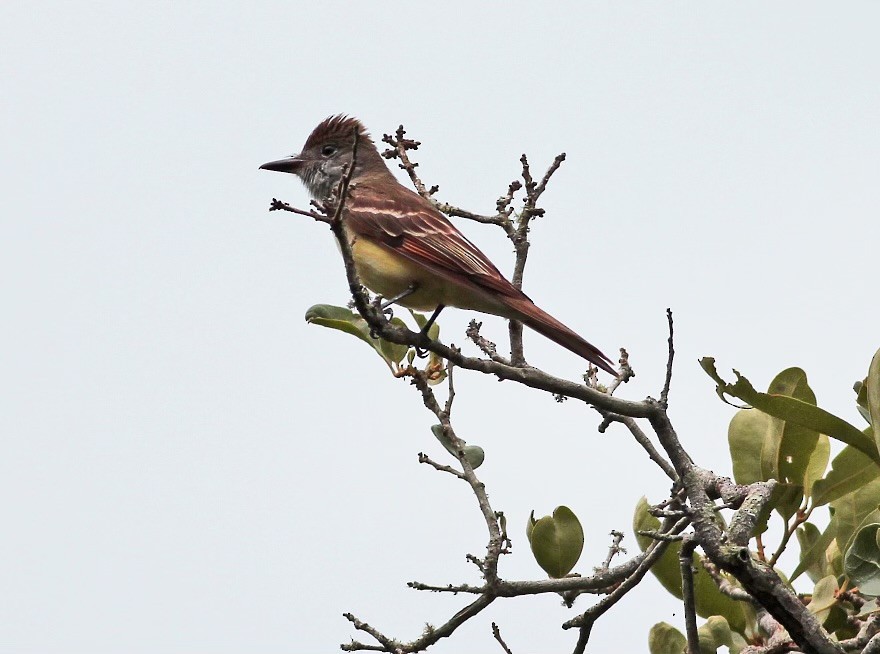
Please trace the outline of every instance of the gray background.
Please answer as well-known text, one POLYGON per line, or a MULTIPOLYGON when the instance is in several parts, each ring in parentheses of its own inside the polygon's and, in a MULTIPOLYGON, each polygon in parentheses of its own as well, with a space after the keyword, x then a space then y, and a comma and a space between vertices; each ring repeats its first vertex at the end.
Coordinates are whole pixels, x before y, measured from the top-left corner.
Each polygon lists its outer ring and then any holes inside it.
MULTIPOLYGON (((2 186, 0 404, 0 642, 8 652, 244 652, 333 651, 354 633, 339 614, 348 610, 395 636, 408 639, 452 614, 466 599, 417 593, 404 583, 477 581, 463 555, 483 552, 485 530, 467 487, 416 462, 419 450, 447 460, 427 428, 433 421, 407 382, 394 380, 369 349, 349 337, 305 324, 302 314, 313 303, 348 300, 340 261, 327 228, 302 217, 265 211, 272 196, 306 206, 306 192, 292 177, 256 170, 261 163, 298 151, 309 132, 325 116, 343 111, 360 117, 377 137, 403 123, 424 144, 417 154, 425 182, 440 184, 440 198, 485 213, 518 172, 523 151, 540 171, 562 150, 569 157, 544 198, 548 216, 536 222, 525 289, 544 307, 610 354, 626 346, 639 376, 621 393, 635 399, 660 393, 666 350, 665 307, 675 309, 678 356, 670 411, 684 443, 701 464, 729 473, 725 428, 733 410, 719 402, 695 359, 714 354, 726 375, 735 366, 761 387, 790 364, 805 367, 822 404, 857 423, 851 388, 877 347, 877 174, 880 169, 878 5, 799 3, 343 3, 322 3, 7 3, 0 9, 2 186)), ((481 472, 495 506, 508 515, 516 552, 501 562, 505 578, 541 577, 523 537, 526 517, 565 503, 581 515, 588 541, 578 570, 587 573, 604 558, 611 528, 627 530, 639 496, 663 499, 669 483, 620 429, 597 435, 598 418, 587 407, 463 372, 454 416, 460 434, 488 452, 481 472)), ((569 651, 575 638, 557 626, 573 615, 553 596, 499 602, 436 651, 497 651, 488 624, 496 619, 514 652, 569 651)), ((649 625, 664 619, 681 627, 681 609, 649 578, 594 629, 595 651, 645 651, 649 625)), ((582 362, 550 341, 527 335, 527 356, 536 365, 576 379, 582 362)), ((456 221, 504 270, 511 270, 511 249, 498 229, 456 221)), ((464 346, 465 312, 448 311, 442 318, 443 339, 464 346)), ((483 333, 503 342, 504 322, 487 318, 483 333)))

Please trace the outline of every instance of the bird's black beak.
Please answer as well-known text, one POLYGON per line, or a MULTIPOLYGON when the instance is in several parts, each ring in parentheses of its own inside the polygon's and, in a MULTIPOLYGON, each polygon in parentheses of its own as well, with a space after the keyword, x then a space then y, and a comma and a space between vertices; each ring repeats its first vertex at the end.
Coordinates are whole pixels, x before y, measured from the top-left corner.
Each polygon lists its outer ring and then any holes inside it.
POLYGON ((304 162, 299 156, 292 156, 287 158, 266 163, 260 166, 260 169, 264 169, 274 171, 297 174, 301 168, 304 162))

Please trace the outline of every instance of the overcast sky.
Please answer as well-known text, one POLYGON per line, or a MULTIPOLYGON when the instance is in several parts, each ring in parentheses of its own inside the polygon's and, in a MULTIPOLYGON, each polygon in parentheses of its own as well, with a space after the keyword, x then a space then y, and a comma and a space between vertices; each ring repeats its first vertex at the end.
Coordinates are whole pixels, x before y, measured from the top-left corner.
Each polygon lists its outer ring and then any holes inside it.
MULTIPOLYGON (((426 622, 440 624, 467 601, 406 589, 407 580, 444 584, 479 580, 464 554, 484 552, 485 528, 466 485, 417 463, 418 451, 449 461, 428 429, 434 421, 406 381, 396 380, 362 342, 303 322, 312 303, 348 301, 341 261, 326 227, 299 216, 266 211, 273 196, 304 206, 308 196, 294 177, 258 170, 259 164, 296 152, 321 118, 343 112, 360 117, 378 138, 403 123, 420 142, 420 173, 443 200, 487 214, 518 172, 521 152, 541 171, 562 150, 569 156, 544 197, 547 216, 535 222, 525 289, 538 303, 611 355, 626 346, 638 376, 621 394, 634 400, 659 393, 664 373, 667 306, 675 310, 677 359, 670 410, 683 442, 699 464, 730 473, 725 431, 733 410, 719 402, 695 360, 713 354, 723 375, 735 367, 761 388, 788 365, 804 367, 822 405, 858 424, 851 384, 864 376, 878 341, 877 257, 880 154, 880 5, 869 3, 353 3, 318 1, 307 3, 4 3, 0 11, 0 140, 2 147, 0 382, 0 649, 4 652, 331 652, 355 634, 340 614, 348 610, 398 639, 415 639, 426 622)), ((523 536, 526 516, 566 504, 581 517, 588 538, 578 570, 586 574, 605 557, 611 528, 628 531, 640 495, 663 500, 669 483, 620 428, 597 434, 598 417, 584 406, 462 371, 453 419, 461 436, 487 450, 481 473, 495 507, 508 516, 515 552, 501 561, 505 579, 541 578, 523 536)), ((488 625, 495 619, 514 652, 570 651, 575 637, 558 626, 575 614, 551 596, 497 602, 436 652, 498 651, 488 625)), ((645 651, 648 628, 662 619, 682 627, 681 609, 650 577, 595 627, 592 651, 645 651)), ((529 333, 525 350, 531 363, 576 380, 583 362, 551 342, 529 333)), ((511 270, 511 249, 499 229, 458 221, 458 225, 504 270, 511 270)), ((444 312, 442 339, 463 346, 468 312, 444 312)), ((487 318, 483 334, 503 343, 504 322, 487 318)))

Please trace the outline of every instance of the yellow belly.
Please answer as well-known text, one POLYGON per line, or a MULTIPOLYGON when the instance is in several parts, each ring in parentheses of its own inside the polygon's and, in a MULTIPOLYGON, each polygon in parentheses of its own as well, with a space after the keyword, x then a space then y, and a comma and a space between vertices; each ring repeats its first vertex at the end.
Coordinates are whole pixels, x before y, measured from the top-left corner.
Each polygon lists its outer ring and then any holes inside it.
POLYGON ((421 311, 432 311, 440 304, 504 316, 506 307, 495 299, 489 292, 448 281, 388 249, 362 238, 355 238, 352 242, 352 253, 359 279, 370 290, 387 298, 395 297, 414 285, 417 289, 397 303, 403 306, 421 311))

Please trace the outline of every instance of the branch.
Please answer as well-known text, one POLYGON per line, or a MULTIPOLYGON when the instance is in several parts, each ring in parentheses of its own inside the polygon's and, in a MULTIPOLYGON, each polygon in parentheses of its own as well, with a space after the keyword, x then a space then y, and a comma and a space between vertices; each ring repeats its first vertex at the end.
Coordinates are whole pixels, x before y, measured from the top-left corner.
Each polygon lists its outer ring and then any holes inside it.
POLYGON ((512 654, 512 652, 503 639, 502 639, 499 628, 495 622, 492 622, 492 630, 493 636, 500 645, 505 653, 506 654, 512 654))
POLYGON ((716 519, 714 502, 708 493, 716 491, 715 475, 697 467, 682 447, 665 411, 659 411, 648 418, 684 485, 692 512, 695 537, 706 554, 719 568, 732 574, 749 594, 753 596, 781 625, 802 649, 819 654, 839 654, 843 651, 822 628, 815 617, 769 566, 754 559, 745 545, 756 523, 758 514, 769 499, 774 486, 773 482, 750 485, 750 491, 731 521, 730 531, 726 534, 716 519))
MULTIPOLYGON (((516 221, 516 227, 512 232, 508 231, 508 236, 514 245, 515 253, 515 264, 511 282, 518 289, 522 289, 525 268, 530 246, 528 235, 531 220, 535 217, 544 215, 544 210, 537 207, 537 203, 546 188, 548 182, 564 160, 566 155, 562 153, 556 157, 546 172, 539 184, 535 183, 531 176, 529 164, 525 154, 521 155, 522 175, 526 196, 523 207, 516 221)), ((515 365, 526 366, 523 350, 523 325, 518 321, 510 320, 509 325, 509 331, 511 346, 511 362, 515 365)))
POLYGON ((442 638, 449 637, 459 626, 479 613, 489 605, 495 598, 485 595, 480 597, 455 614, 445 623, 439 627, 427 626, 421 637, 408 643, 402 643, 388 638, 366 623, 361 621, 350 613, 342 614, 358 629, 364 631, 381 643, 382 647, 368 645, 355 641, 339 646, 344 651, 368 650, 389 652, 395 654, 407 654, 413 652, 419 652, 436 643, 442 638))
POLYGON ((673 338, 674 334, 673 323, 673 317, 671 309, 666 310, 669 334, 668 339, 668 353, 665 379, 663 388, 660 395, 660 403, 664 408, 668 408, 668 398, 672 377, 674 354, 675 355, 673 338))
POLYGON ((624 537, 624 533, 613 529, 610 533, 613 540, 605 560, 598 570, 608 570, 613 559, 617 554, 626 554, 626 549, 620 546, 620 544, 624 537))
POLYGON ((682 600, 684 608, 688 650, 688 654, 700 654, 700 649, 696 618, 694 584, 692 562, 692 556, 697 544, 691 536, 685 536, 679 554, 679 559, 682 582, 682 600))
MULTIPOLYGON (((577 399, 595 407, 604 417, 603 425, 621 421, 664 472, 682 486, 689 505, 681 508, 687 516, 665 519, 663 538, 655 541, 644 554, 615 569, 589 578, 570 578, 523 582, 505 582, 498 577, 497 566, 503 543, 498 515, 492 510, 483 485, 464 456, 464 443, 456 436, 449 419, 451 401, 441 408, 422 373, 412 375, 426 406, 439 418, 444 432, 454 446, 462 471, 437 464, 426 457, 424 462, 469 482, 490 533, 485 560, 473 559, 482 571, 485 583, 480 588, 445 586, 449 592, 474 592, 480 596, 438 628, 429 627, 418 640, 401 644, 347 613, 354 627, 371 635, 379 646, 354 642, 343 649, 363 649, 402 653, 420 650, 451 634, 459 625, 481 611, 498 597, 551 592, 607 592, 612 572, 626 568, 626 574, 608 595, 581 615, 563 624, 564 629, 580 629, 575 652, 584 651, 594 622, 631 589, 637 585, 667 546, 688 524, 693 523, 692 541, 716 567, 732 575, 777 624, 802 650, 822 654, 842 652, 792 590, 787 588, 771 568, 754 558, 747 547, 761 511, 766 506, 774 487, 773 480, 742 487, 697 466, 683 447, 666 412, 674 357, 672 312, 667 312, 669 327, 667 370, 660 400, 628 401, 594 387, 558 378, 534 368, 525 367, 517 324, 511 323, 511 357, 509 361, 494 353, 494 344, 469 335, 489 358, 466 357, 458 350, 401 326, 391 324, 379 308, 373 305, 357 277, 349 242, 343 227, 351 175, 356 160, 358 135, 354 135, 352 160, 324 213, 298 210, 273 200, 272 210, 288 210, 329 223, 341 252, 354 305, 374 333, 392 343, 423 348, 447 360, 450 365, 472 370, 539 389, 559 397, 577 399), (666 456, 660 456, 635 419, 647 418, 666 456), (719 498, 735 511, 727 529, 717 517, 719 498)), ((525 155, 521 158, 525 206, 512 224, 511 201, 520 187, 511 183, 507 194, 497 201, 497 216, 480 216, 445 206, 447 212, 502 226, 518 252, 512 283, 520 287, 527 258, 529 222, 545 212, 536 205, 548 182, 565 157, 559 155, 539 182, 534 181, 525 155)), ((406 140, 401 126, 390 158, 399 158, 420 194, 430 199, 438 188, 426 189, 415 174, 416 165, 408 159, 407 150, 418 148, 418 142, 406 140)), ((874 635, 865 647, 868 651, 880 646, 874 635)), ((440 587, 423 587, 440 592, 440 587)))
POLYGON ((468 338, 485 354, 492 360, 499 363, 510 366, 511 364, 510 360, 498 354, 496 344, 483 337, 480 333, 482 323, 475 320, 471 320, 465 333, 468 338))
POLYGON ((329 224, 331 222, 331 218, 327 215, 321 214, 313 210, 304 210, 296 208, 285 202, 273 198, 270 204, 269 211, 283 210, 310 217, 317 221, 329 224))
POLYGON ((416 370, 412 382, 421 393, 425 405, 439 420, 445 435, 453 444, 456 449, 456 455, 462 468, 461 474, 457 476, 469 484, 477 500, 489 533, 489 540, 486 557, 483 563, 483 574, 490 589, 498 582, 497 567, 502 547, 502 536, 496 513, 491 507, 484 485, 477 477, 464 452, 465 442, 456 435, 450 420, 451 401, 454 396, 452 366, 450 363, 448 379, 450 390, 450 398, 445 408, 441 408, 437 401, 424 373, 416 370))
POLYGON ((656 463, 673 482, 678 482, 679 478, 674 468, 654 447, 649 438, 633 418, 613 413, 604 413, 604 419, 599 428, 600 433, 604 433, 604 427, 609 424, 615 422, 622 424, 628 429, 635 439, 638 444, 644 449, 650 459, 656 463))
POLYGON ((417 150, 421 142, 405 138, 406 131, 401 124, 393 136, 386 134, 382 136, 382 141, 393 148, 384 152, 382 156, 387 159, 400 159, 399 167, 407 173, 416 191, 424 198, 430 201, 436 209, 447 215, 464 218, 485 224, 495 224, 501 226, 507 231, 512 228, 507 214, 502 211, 501 204, 503 198, 498 200, 499 210, 495 216, 477 214, 434 199, 433 195, 440 189, 435 185, 428 189, 415 171, 419 164, 410 160, 407 150, 417 150))
POLYGON ((557 594, 574 592, 599 594, 606 591, 632 575, 643 565, 649 553, 645 552, 638 555, 618 566, 605 570, 597 570, 593 575, 535 580, 525 580, 509 581, 501 579, 491 590, 487 585, 475 586, 466 584, 438 586, 425 584, 416 581, 408 582, 408 586, 416 590, 435 592, 478 594, 492 593, 497 597, 516 597, 552 593, 557 594))
MULTIPOLYGON (((657 540, 645 551, 645 556, 634 572, 628 577, 608 595, 598 602, 584 613, 562 624, 563 629, 580 628, 591 625, 612 606, 616 603, 627 593, 636 586, 668 547, 669 542, 657 540)), ((683 518, 672 526, 668 533, 675 534, 679 533, 689 524, 689 519, 683 518)))

